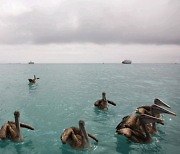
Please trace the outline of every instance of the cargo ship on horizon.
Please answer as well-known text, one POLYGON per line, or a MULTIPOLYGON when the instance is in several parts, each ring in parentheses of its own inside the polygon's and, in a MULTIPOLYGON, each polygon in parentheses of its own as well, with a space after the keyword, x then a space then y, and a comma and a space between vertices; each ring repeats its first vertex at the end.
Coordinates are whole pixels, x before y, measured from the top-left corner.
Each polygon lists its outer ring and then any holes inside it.
POLYGON ((131 64, 133 62, 130 60, 126 60, 128 59, 124 60, 123 59, 122 64, 131 64))
POLYGON ((31 61, 27 64, 35 64, 33 63, 35 62, 31 61))

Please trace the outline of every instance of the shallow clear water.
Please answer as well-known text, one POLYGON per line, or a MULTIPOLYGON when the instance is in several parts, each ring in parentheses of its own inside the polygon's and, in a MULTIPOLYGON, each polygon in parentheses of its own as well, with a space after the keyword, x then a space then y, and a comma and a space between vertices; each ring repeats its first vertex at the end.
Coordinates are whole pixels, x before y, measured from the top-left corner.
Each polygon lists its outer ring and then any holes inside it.
POLYGON ((8 140, 0 141, 0 153, 15 154, 28 153, 35 154, 64 153, 62 154, 75 153, 129 153, 136 154, 143 153, 160 153, 167 154, 171 153, 175 154, 180 152, 179 148, 180 142, 180 132, 179 134, 180 119, 179 115, 180 111, 180 64, 133 64, 129 65, 115 64, 42 64, 28 65, 18 64, 14 65, 10 64, 6 65, 0 65, 0 126, 8 120, 13 120, 13 114, 14 110, 19 110, 21 114, 21 121, 32 125, 35 129, 34 131, 22 129, 24 140, 22 143, 15 143, 8 140), (164 115, 165 125, 158 125, 158 132, 152 136, 152 141, 147 144, 143 144, 133 143, 124 137, 115 134, 115 128, 124 116, 132 113, 136 107, 145 104, 152 104, 154 98, 160 98, 171 106, 171 110, 177 113, 177 116, 164 115), (87 130, 98 137, 100 143, 91 142, 93 146, 91 150, 75 150, 66 145, 62 145, 59 138, 64 128, 72 126, 77 126, 80 119, 85 120, 87 130), (105 91, 108 99, 118 103, 116 107, 110 105, 108 111, 102 111, 95 109, 93 105, 96 100, 100 98, 103 91, 105 91), (29 87, 27 78, 32 78, 35 73, 40 79, 37 84, 29 87))

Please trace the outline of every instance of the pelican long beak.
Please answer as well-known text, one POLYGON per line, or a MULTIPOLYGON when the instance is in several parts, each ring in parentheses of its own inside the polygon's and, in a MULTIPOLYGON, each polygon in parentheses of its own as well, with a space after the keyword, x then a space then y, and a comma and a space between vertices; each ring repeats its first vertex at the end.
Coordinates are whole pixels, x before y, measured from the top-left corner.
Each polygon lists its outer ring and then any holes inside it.
POLYGON ((154 99, 154 104, 161 106, 168 107, 166 108, 171 108, 169 105, 157 98, 154 99))
POLYGON ((19 120, 20 116, 20 112, 19 111, 15 111, 14 114, 15 120, 15 124, 17 129, 20 129, 20 124, 19 120))
POLYGON ((83 136, 84 136, 84 138, 87 144, 89 142, 88 138, 87 133, 84 126, 80 128, 83 136))
POLYGON ((20 121, 19 123, 20 116, 20 112, 19 111, 15 111, 14 114, 15 120, 16 130, 17 128, 18 141, 22 141, 23 138, 20 130, 20 121))
POLYGON ((176 116, 176 113, 170 111, 159 106, 155 104, 153 104, 152 107, 152 112, 156 114, 166 113, 169 114, 176 116))
POLYGON ((79 128, 83 137, 83 143, 84 141, 83 145, 84 143, 84 147, 91 147, 91 145, 88 138, 88 135, 85 128, 85 122, 82 120, 80 120, 79 123, 79 128))
POLYGON ((138 117, 146 124, 153 123, 155 123, 156 122, 161 124, 164 125, 164 123, 162 119, 151 116, 146 114, 143 114, 138 117))

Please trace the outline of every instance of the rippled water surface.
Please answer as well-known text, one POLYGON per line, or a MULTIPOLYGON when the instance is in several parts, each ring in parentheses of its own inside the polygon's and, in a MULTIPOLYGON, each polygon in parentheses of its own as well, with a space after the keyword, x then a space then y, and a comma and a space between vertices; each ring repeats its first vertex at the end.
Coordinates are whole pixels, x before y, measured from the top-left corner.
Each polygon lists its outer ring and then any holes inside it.
POLYGON ((21 114, 21 121, 32 125, 36 129, 33 131, 22 128, 24 140, 22 143, 17 143, 6 140, 4 141, 0 140, 0 154, 22 154, 26 153, 35 154, 43 154, 94 153, 107 153, 111 154, 120 153, 124 154, 129 153, 133 154, 146 153, 179 154, 180 136, 179 128, 180 126, 180 64, 133 64, 129 65, 115 64, 36 64, 32 65, 24 64, 2 64, 0 67, 0 126, 8 120, 13 120, 13 112, 18 109, 21 114), (158 125, 158 132, 152 136, 152 141, 147 144, 143 144, 133 143, 124 137, 115 134, 115 128, 124 116, 130 114, 139 106, 145 104, 152 104, 154 98, 160 98, 171 106, 171 110, 177 113, 177 116, 164 115, 165 125, 158 125), (77 126, 80 119, 85 120, 87 130, 99 138, 99 143, 96 143, 91 139, 92 149, 88 150, 75 150, 66 145, 62 145, 59 138, 64 128, 72 126, 77 126), (103 91, 105 91, 108 99, 114 101, 117 105, 116 107, 109 105, 108 111, 102 111, 95 109, 93 105, 96 100, 100 98, 103 91), (28 85, 28 78, 32 78, 35 73, 41 79, 34 85, 28 85))

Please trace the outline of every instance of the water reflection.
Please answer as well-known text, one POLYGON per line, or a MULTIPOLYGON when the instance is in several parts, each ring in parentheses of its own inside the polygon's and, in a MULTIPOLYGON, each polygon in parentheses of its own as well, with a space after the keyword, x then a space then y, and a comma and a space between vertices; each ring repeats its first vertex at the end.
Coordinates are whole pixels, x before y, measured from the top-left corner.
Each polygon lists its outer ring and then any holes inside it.
POLYGON ((142 153, 154 153, 159 154, 157 153, 162 153, 162 149, 161 145, 157 142, 152 141, 154 142, 146 144, 141 144, 140 148, 141 146, 141 149, 140 149, 142 153))
POLYGON ((0 138, 0 148, 4 148, 9 145, 10 141, 8 140, 1 140, 0 138))
POLYGON ((165 142, 166 135, 165 131, 164 131, 160 129, 159 129, 157 133, 153 135, 157 137, 157 139, 163 141, 164 140, 165 142))
POLYGON ((62 154, 90 154, 92 152, 93 148, 91 149, 75 149, 69 146, 70 145, 62 144, 62 146, 60 148, 62 152, 62 154))
POLYGON ((108 109, 106 109, 102 110, 96 107, 94 107, 94 111, 97 115, 102 114, 107 114, 108 113, 108 109))
POLYGON ((96 115, 93 119, 94 121, 99 122, 107 121, 110 117, 108 115, 108 110, 101 110, 95 107, 94 108, 94 112, 96 115))
POLYGON ((25 153, 25 151, 31 152, 30 151, 34 150, 34 146, 32 142, 33 141, 23 142, 14 142, 10 140, 6 140, 6 139, 4 140, 0 140, 0 148, 6 148, 6 146, 9 150, 10 151, 15 151, 12 153, 23 154, 25 153))
POLYGON ((36 90, 38 85, 39 84, 34 84, 30 83, 28 84, 29 86, 29 90, 32 90, 30 91, 35 90, 36 90))
POLYGON ((116 134, 115 137, 117 138, 116 147, 116 151, 119 153, 125 154, 129 154, 130 152, 133 148, 131 148, 131 146, 132 142, 128 140, 126 140, 128 139, 123 136, 119 135, 116 134))
POLYGON ((152 142, 145 144, 139 143, 135 143, 129 140, 124 136, 118 135, 116 134, 117 141, 116 144, 117 144, 116 147, 116 151, 119 153, 126 154, 131 153, 131 151, 135 152, 136 153, 143 153, 141 154, 148 153, 162 153, 162 148, 158 141, 153 140, 152 142))
POLYGON ((14 144, 14 147, 15 149, 18 154, 24 154, 26 150, 27 151, 29 152, 32 151, 34 149, 35 149, 33 145, 33 143, 30 139, 30 141, 24 142, 22 142, 14 144))

